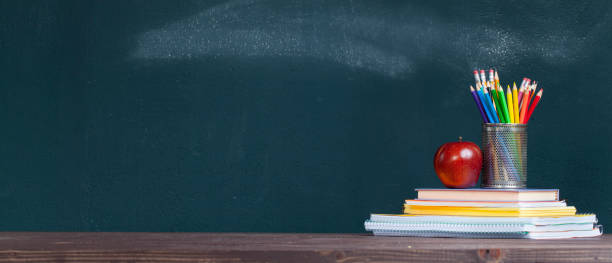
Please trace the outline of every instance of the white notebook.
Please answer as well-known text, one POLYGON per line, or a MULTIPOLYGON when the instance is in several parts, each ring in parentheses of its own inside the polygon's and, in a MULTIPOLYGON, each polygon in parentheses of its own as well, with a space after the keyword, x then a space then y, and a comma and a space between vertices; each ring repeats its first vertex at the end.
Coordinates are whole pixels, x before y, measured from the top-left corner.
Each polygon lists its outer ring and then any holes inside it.
POLYGON ((418 193, 418 200, 432 200, 445 201, 449 200, 468 201, 549 201, 559 201, 559 189, 486 189, 482 188, 460 189, 436 188, 421 188, 415 189, 418 193))
POLYGON ((575 223, 544 225, 522 224, 490 223, 492 224, 473 224, 451 223, 400 223, 380 222, 368 221, 365 222, 365 229, 368 231, 385 231, 389 230, 396 231, 429 231, 431 230, 449 232, 535 232, 558 231, 583 231, 592 230, 594 225, 593 223, 575 223))
POLYGON ((493 224, 497 223, 502 224, 520 224, 543 225, 557 224, 578 223, 589 223, 593 224, 597 223, 597 217, 593 214, 577 214, 573 216, 553 217, 483 217, 461 216, 436 216, 420 215, 398 214, 371 214, 370 221, 379 222, 417 223, 458 223, 481 224, 493 224))
POLYGON ((553 232, 530 232, 526 238, 535 239, 558 239, 569 238, 592 237, 602 236, 602 231, 601 226, 598 226, 590 231, 575 231, 553 232))
POLYGON ((504 232, 500 233, 490 232, 447 232, 434 230, 428 231, 417 231, 381 230, 373 231, 373 234, 379 236, 400 236, 423 237, 441 237, 464 238, 514 238, 537 239, 561 239, 570 238, 593 237, 597 237, 603 234, 599 225, 591 230, 581 231, 562 231, 540 232, 504 232))
POLYGON ((372 231, 374 235, 387 236, 443 237, 472 238, 517 238, 540 239, 554 239, 580 237, 593 237, 602 235, 601 226, 594 226, 598 220, 594 214, 581 214, 573 216, 557 217, 481 217, 455 216, 425 216, 401 214, 395 215, 374 214, 364 223, 366 231, 372 231))

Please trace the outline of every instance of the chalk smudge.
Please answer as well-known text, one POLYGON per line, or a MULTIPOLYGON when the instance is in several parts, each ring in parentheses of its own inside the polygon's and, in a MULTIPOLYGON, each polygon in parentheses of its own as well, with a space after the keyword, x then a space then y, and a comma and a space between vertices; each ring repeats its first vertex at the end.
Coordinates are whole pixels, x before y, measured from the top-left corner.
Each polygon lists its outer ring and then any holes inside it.
POLYGON ((538 56, 550 63, 566 62, 578 58, 580 47, 584 46, 584 40, 571 32, 557 31, 528 39, 513 32, 487 25, 473 25, 445 22, 436 14, 414 7, 406 7, 396 12, 373 11, 367 2, 351 2, 346 6, 310 2, 292 1, 277 3, 261 0, 238 0, 224 3, 203 11, 193 16, 144 33, 138 39, 138 45, 132 54, 135 58, 148 59, 192 59, 204 56, 310 57, 341 64, 351 68, 362 69, 392 77, 401 78, 413 72, 418 60, 428 60, 442 53, 464 62, 462 66, 503 65, 518 63, 521 57, 538 56), (313 9, 318 4, 323 7, 313 9))

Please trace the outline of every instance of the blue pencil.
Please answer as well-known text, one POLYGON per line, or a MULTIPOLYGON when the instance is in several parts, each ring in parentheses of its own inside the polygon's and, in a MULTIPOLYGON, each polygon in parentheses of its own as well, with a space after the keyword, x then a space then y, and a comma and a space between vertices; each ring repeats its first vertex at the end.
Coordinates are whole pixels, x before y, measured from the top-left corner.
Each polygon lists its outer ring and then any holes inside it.
POLYGON ((485 111, 486 115, 488 121, 487 122, 491 123, 494 121, 492 121, 493 119, 486 103, 484 99, 484 95, 482 91, 478 86, 477 88, 477 93, 479 98, 482 105, 483 110, 485 111))
POLYGON ((486 102, 487 106, 487 107, 490 111, 490 115, 492 115, 491 123, 500 123, 500 121, 497 116, 497 115, 493 106, 493 103, 486 89, 484 89, 483 98, 484 96, 484 101, 486 102))

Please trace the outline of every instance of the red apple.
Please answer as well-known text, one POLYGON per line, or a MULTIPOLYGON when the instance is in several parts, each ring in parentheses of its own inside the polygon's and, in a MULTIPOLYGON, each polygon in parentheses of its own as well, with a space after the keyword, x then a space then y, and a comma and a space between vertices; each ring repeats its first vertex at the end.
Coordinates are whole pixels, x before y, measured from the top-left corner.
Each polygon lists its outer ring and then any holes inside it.
POLYGON ((482 165, 482 154, 480 148, 475 144, 471 142, 463 142, 461 137, 459 137, 459 141, 447 143, 439 147, 434 156, 434 168, 439 178, 446 187, 451 188, 467 188, 475 186, 478 180, 482 165))

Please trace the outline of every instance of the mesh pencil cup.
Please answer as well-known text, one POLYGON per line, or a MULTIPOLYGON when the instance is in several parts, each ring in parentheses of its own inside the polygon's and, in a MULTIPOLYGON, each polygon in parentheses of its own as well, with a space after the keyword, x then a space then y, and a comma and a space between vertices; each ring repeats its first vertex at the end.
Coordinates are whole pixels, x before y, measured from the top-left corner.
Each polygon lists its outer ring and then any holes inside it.
POLYGON ((482 133, 483 166, 481 187, 486 188, 526 188, 527 172, 527 124, 493 123, 483 123, 482 133))

